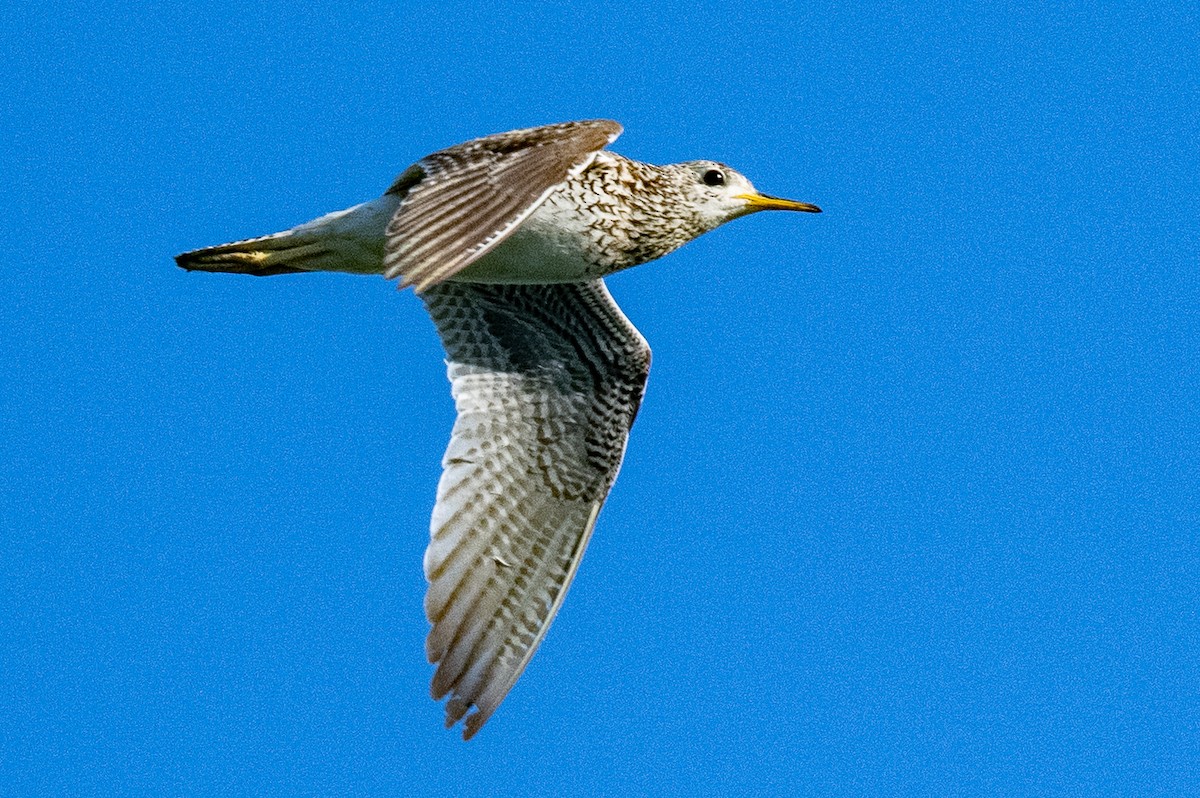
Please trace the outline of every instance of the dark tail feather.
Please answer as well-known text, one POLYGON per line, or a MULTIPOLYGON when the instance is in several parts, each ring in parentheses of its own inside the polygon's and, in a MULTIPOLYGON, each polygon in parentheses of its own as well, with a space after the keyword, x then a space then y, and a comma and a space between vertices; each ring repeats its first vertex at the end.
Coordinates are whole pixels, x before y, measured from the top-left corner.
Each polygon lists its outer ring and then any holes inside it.
POLYGON ((306 272, 306 270, 284 265, 270 266, 256 266, 252 264, 229 261, 216 261, 204 260, 194 257, 197 253, 193 252, 178 254, 175 259, 178 266, 189 271, 199 271, 233 273, 247 274, 255 276, 271 276, 275 275, 306 272))
POLYGON ((288 232, 185 252, 175 257, 176 264, 185 270, 247 274, 257 276, 268 276, 304 272, 314 270, 303 266, 308 262, 315 262, 329 254, 325 248, 311 238, 288 232))

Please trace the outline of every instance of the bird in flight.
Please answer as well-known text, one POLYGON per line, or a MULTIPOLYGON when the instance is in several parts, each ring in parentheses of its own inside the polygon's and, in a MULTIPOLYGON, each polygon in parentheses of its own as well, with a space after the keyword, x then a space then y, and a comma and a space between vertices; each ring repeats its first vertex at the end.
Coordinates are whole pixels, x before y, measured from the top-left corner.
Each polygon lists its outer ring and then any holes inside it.
POLYGON ((623 459, 629 431, 640 406, 650 366, 650 347, 613 300, 602 279, 608 274, 650 261, 735 218, 764 210, 821 211, 813 205, 761 194, 741 174, 716 161, 694 161, 661 166, 634 161, 604 150, 623 130, 616 121, 590 120, 523 129, 479 138, 427 155, 403 172, 381 197, 275 234, 186 252, 175 258, 183 269, 263 276, 314 271, 382 274, 418 291, 444 345, 457 415, 443 462, 423 565, 428 588, 423 605, 431 626, 426 643, 435 701, 446 697, 446 726, 464 720, 463 739, 470 739, 496 710, 529 662, 562 602, 623 459))

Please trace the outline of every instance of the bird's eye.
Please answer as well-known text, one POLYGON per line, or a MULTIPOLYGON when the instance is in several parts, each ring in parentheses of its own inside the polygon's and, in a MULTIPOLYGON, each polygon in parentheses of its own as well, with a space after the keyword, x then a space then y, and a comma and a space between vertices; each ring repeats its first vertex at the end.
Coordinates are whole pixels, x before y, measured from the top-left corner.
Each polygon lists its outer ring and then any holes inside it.
POLYGON ((709 186, 719 186, 725 184, 725 175, 721 170, 715 169, 710 169, 703 174, 702 179, 705 184, 709 186))

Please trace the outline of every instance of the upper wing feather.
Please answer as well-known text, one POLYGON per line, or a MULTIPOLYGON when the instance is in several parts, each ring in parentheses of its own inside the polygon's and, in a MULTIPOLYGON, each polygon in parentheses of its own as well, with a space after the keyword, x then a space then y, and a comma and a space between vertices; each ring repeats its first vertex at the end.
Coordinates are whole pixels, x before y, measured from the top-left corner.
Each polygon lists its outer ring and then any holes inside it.
POLYGON ((427 640, 427 657, 438 665, 431 688, 435 700, 448 694, 447 726, 455 724, 474 706, 477 710, 465 720, 464 737, 469 739, 491 715, 517 680, 560 606, 622 460, 629 431, 642 398, 651 356, 647 343, 617 307, 601 280, 584 283, 524 286, 441 283, 422 294, 448 354, 448 370, 458 414, 445 456, 424 566, 429 585, 425 605, 432 628, 427 640))
POLYGON ((513 131, 473 140, 432 154, 417 162, 398 178, 388 192, 405 196, 387 227, 384 265, 387 278, 402 276, 402 287, 412 284, 421 292, 457 273, 499 244, 525 220, 559 184, 591 163, 596 154, 620 134, 622 126, 610 120, 590 120, 513 131))

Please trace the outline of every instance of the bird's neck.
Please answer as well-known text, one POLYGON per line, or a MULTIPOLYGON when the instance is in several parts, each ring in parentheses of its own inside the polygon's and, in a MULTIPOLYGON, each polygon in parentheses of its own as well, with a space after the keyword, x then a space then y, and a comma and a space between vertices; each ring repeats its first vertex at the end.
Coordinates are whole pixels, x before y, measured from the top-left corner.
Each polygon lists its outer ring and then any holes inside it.
POLYGON ((593 209, 593 228, 599 237, 605 240, 607 251, 616 254, 611 270, 627 268, 662 257, 705 231, 698 228, 698 222, 686 203, 678 202, 683 190, 677 173, 652 164, 632 160, 610 152, 601 152, 589 167, 575 180, 583 190, 572 192, 576 201, 593 209))

